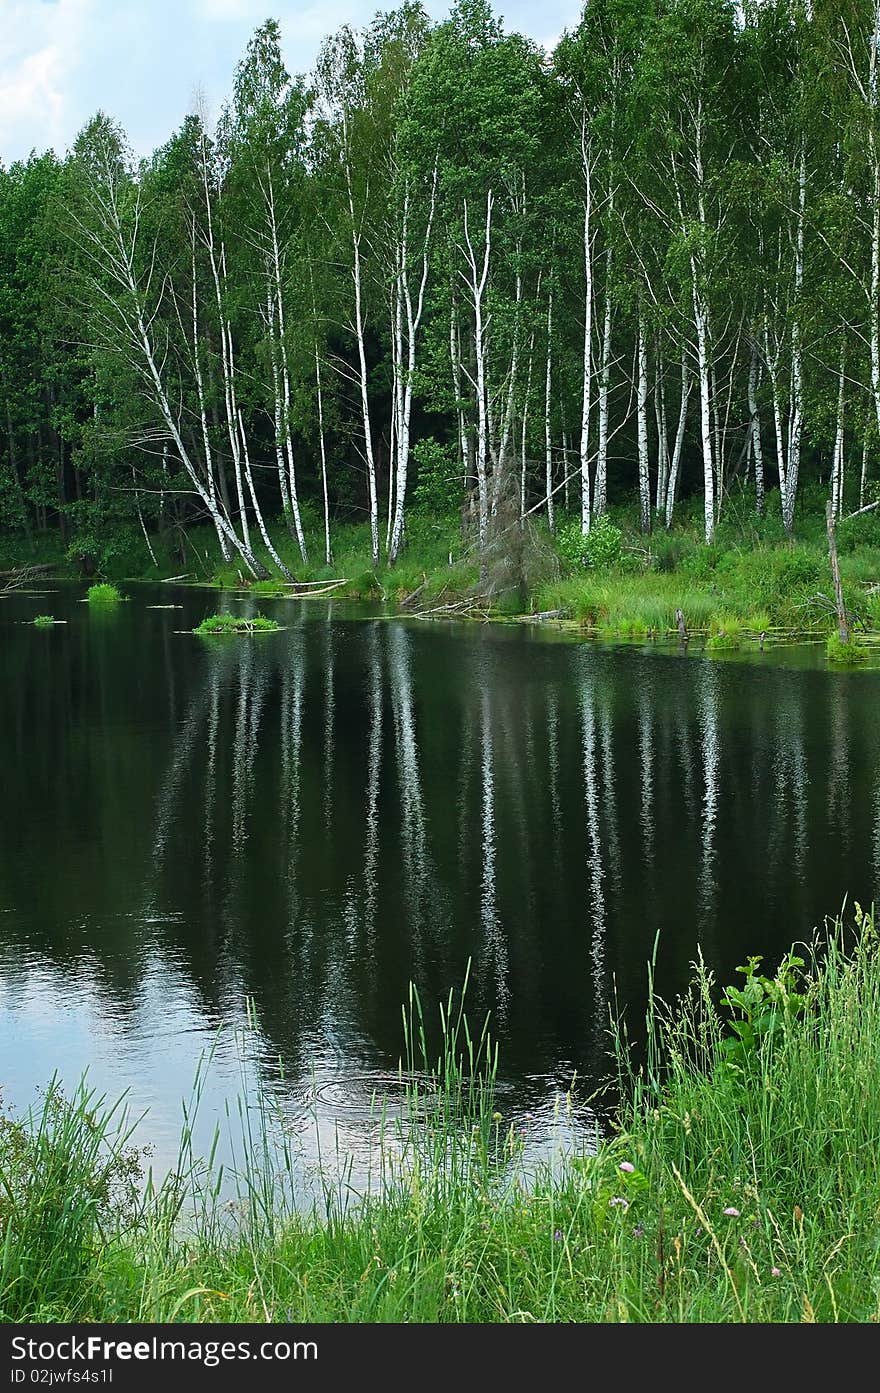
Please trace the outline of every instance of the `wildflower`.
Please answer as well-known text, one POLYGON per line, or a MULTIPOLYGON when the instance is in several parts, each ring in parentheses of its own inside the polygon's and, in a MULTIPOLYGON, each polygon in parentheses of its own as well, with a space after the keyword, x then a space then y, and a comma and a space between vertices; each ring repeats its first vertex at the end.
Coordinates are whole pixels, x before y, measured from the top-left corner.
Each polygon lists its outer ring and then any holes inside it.
POLYGON ((562 1230, 556 1229, 553 1236, 555 1242, 562 1242, 563 1238, 562 1230))
POLYGON ((723 1210, 723 1214, 726 1216, 739 1218, 741 1217, 741 1213, 736 1207, 730 1206, 723 1210))
POLYGON ((777 1277, 781 1276, 781 1270, 777 1267, 774 1266, 771 1270, 771 1277, 777 1277))
POLYGON ((624 1197, 617 1196, 611 1198, 609 1202, 611 1207, 622 1207, 625 1212, 629 1207, 629 1201, 624 1197))
POLYGON ((645 1230, 643 1225, 639 1224, 633 1228, 633 1235, 638 1238, 641 1238, 644 1234, 645 1230))
POLYGON ((630 1161, 625 1161, 619 1164, 619 1168, 622 1172, 629 1173, 634 1173, 635 1167, 630 1161))

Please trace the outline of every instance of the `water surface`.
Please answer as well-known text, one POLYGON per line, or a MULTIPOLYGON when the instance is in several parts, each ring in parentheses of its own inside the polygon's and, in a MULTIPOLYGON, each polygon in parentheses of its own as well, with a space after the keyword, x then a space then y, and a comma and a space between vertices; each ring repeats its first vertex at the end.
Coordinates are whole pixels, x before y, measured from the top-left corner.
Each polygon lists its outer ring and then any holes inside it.
MULTIPOLYGON (((126 1087, 161 1166, 172 1160, 182 1110, 201 1057, 212 1051, 196 1137, 205 1147, 229 1100, 263 1086, 279 1104, 307 1163, 338 1150, 366 1165, 376 1133, 370 1098, 402 1053, 401 1007, 413 980, 429 1010, 470 972, 469 1015, 478 1023, 488 1011, 500 1048, 503 1109, 537 1152, 593 1124, 588 1095, 608 1073, 607 1032, 612 1000, 638 1021, 655 938, 660 989, 680 991, 699 950, 723 982, 748 953, 765 953, 769 965, 849 897, 870 904, 880 881, 880 673, 826 673, 819 649, 767 655, 753 663, 599 646, 520 626, 423 624, 336 602, 261 602, 286 628, 278 634, 203 640, 185 632, 219 604, 216 593, 132 586, 128 603, 96 614, 74 586, 0 602, 0 1073, 4 1102, 23 1108, 56 1070, 71 1084, 87 1066, 92 1084, 114 1096, 126 1087), (43 611, 68 621, 44 632, 27 622, 43 611), (563 1105, 574 1078, 574 1111, 563 1105)), ((253 601, 228 598, 228 606, 253 613, 253 601)))

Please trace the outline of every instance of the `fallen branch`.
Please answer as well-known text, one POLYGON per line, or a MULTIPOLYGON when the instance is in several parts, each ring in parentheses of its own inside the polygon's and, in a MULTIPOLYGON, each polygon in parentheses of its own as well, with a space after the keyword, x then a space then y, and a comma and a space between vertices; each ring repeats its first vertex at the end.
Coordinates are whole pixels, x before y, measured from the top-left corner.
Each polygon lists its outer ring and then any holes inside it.
POLYGON ((301 581, 290 581, 284 583, 288 586, 298 590, 303 590, 321 587, 331 589, 349 583, 349 578, 339 578, 331 580, 301 581))
POLYGON ((51 570, 51 563, 25 566, 0 573, 0 579, 6 577, 6 582, 1 589, 5 592, 20 588, 36 577, 51 570))
POLYGON ((858 516, 876 509, 880 506, 880 500, 877 500, 847 515, 841 521, 848 521, 858 516))

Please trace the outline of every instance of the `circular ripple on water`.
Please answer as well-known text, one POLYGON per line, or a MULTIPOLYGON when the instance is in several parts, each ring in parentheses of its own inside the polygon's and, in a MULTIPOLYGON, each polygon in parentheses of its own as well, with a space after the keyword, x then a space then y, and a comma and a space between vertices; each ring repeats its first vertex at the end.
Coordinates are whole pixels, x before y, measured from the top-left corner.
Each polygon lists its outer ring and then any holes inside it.
POLYGON ((304 1106, 316 1108, 332 1119, 348 1122, 375 1122, 384 1119, 401 1119, 409 1121, 426 1116, 436 1105, 438 1082, 430 1076, 413 1073, 370 1071, 362 1073, 342 1075, 311 1085, 302 1101, 304 1106))

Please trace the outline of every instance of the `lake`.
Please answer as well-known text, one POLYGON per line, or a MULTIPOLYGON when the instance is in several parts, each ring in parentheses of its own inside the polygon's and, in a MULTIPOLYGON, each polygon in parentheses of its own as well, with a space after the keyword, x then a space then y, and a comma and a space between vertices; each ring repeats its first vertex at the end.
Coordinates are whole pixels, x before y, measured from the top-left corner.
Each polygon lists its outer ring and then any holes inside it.
POLYGON ((487 1013, 501 1054, 499 1106, 537 1156, 595 1135, 594 1089, 607 1077, 610 1011, 625 1012, 636 1034, 656 940, 657 985, 671 1000, 700 952, 723 984, 749 953, 764 953, 768 967, 850 898, 869 905, 880 886, 880 673, 827 673, 820 647, 770 651, 751 662, 635 647, 603 646, 525 625, 423 623, 340 602, 260 601, 285 627, 279 634, 201 639, 186 631, 218 606, 253 614, 254 600, 166 586, 129 586, 130 600, 105 613, 89 609, 81 586, 5 597, 0 605, 0 1077, 4 1105, 22 1111, 56 1070, 69 1087, 83 1074, 111 1098, 124 1091, 160 1169, 173 1162, 184 1102, 202 1069, 197 1145, 236 1126, 237 1101, 262 1089, 276 1104, 309 1172, 319 1157, 368 1169, 378 1129, 373 1096, 392 1080, 403 1048, 402 1006, 414 981, 429 1019, 469 970, 467 1013, 477 1027, 487 1013), (49 611, 67 623, 42 632, 28 622, 49 611))

